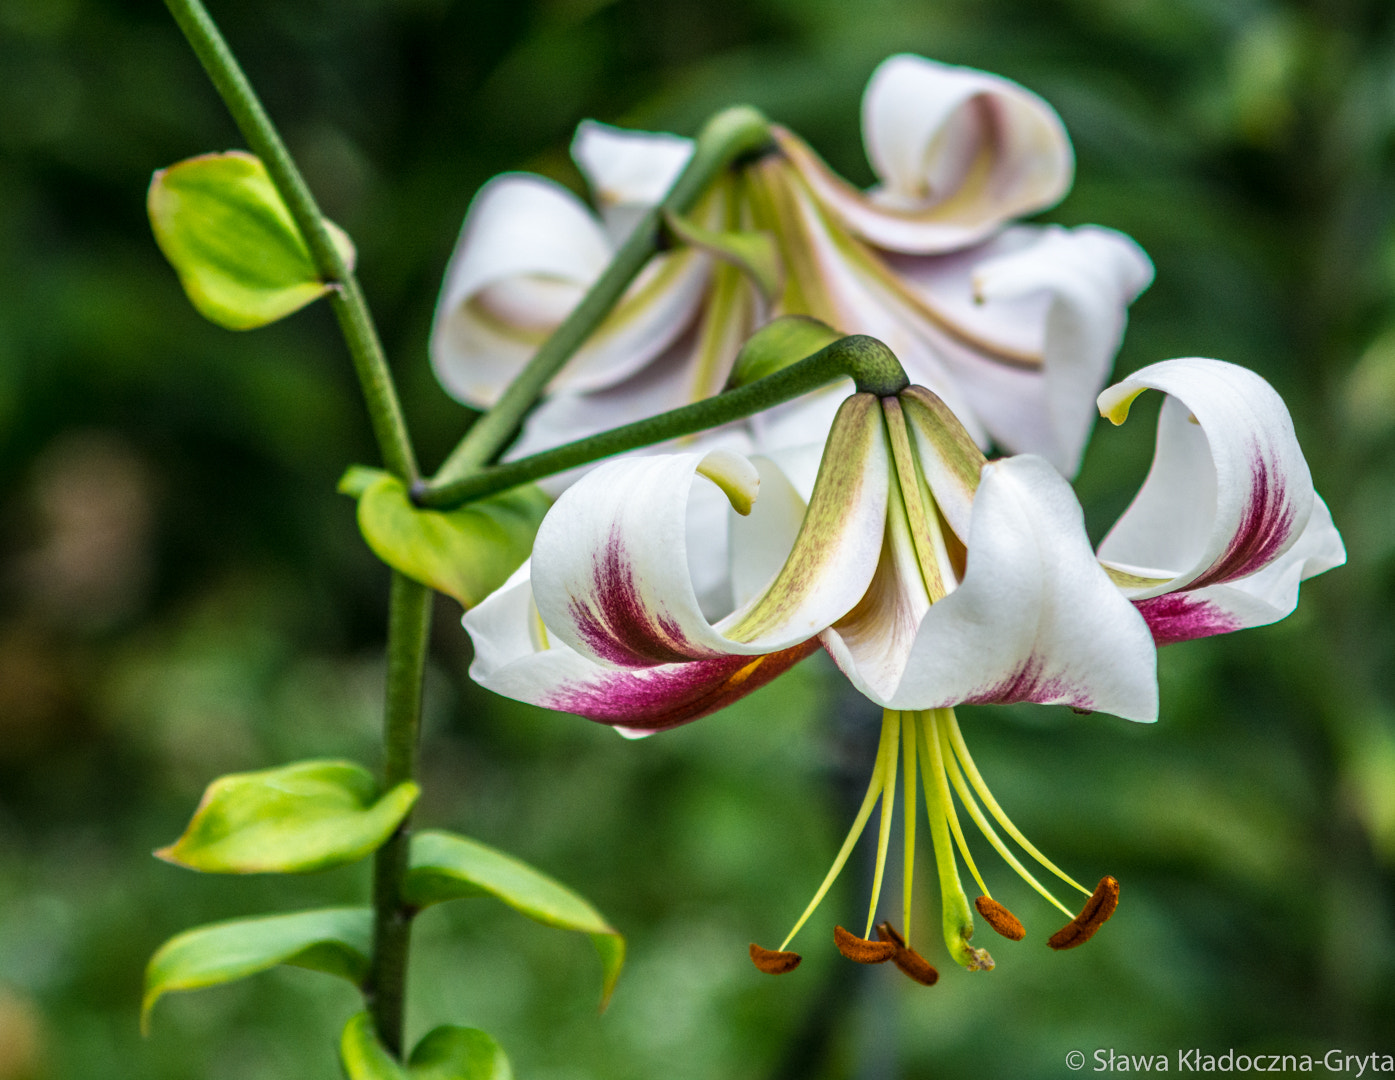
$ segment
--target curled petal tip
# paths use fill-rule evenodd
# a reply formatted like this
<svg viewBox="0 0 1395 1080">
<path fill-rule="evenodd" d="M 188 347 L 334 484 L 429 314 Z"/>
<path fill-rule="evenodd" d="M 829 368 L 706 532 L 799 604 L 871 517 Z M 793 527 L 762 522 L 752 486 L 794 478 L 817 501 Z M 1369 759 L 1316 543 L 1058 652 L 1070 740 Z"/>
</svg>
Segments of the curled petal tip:
<svg viewBox="0 0 1395 1080">
<path fill-rule="evenodd" d="M 763 973 L 774 975 L 787 973 L 798 967 L 802 959 L 801 955 L 795 952 L 766 949 L 753 942 L 749 946 L 749 954 L 754 965 Z"/>
<path fill-rule="evenodd" d="M 1058 951 L 1076 947 L 1089 940 L 1112 915 L 1117 907 L 1119 894 L 1119 882 L 1111 876 L 1105 876 L 1098 884 L 1095 891 L 1077 916 L 1068 924 L 1048 939 L 1048 945 Z"/>
</svg>

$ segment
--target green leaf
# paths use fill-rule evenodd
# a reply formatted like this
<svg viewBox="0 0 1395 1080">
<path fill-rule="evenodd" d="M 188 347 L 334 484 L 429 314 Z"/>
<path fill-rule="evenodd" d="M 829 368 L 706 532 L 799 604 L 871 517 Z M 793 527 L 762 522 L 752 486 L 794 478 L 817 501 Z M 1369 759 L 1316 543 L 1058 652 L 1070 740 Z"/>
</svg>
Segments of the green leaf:
<svg viewBox="0 0 1395 1080">
<path fill-rule="evenodd" d="M 734 389 L 776 372 L 817 352 L 844 336 L 818 320 L 805 315 L 786 315 L 769 322 L 745 342 L 736 359 L 726 389 Z"/>
<path fill-rule="evenodd" d="M 157 243 L 176 271 L 193 306 L 209 320 L 232 330 L 252 329 L 276 321 L 324 295 L 331 288 L 320 278 L 306 242 L 260 159 L 246 152 L 232 151 L 194 157 L 154 173 L 146 205 Z M 326 221 L 332 239 L 350 267 L 356 258 L 352 242 L 338 227 Z"/>
<path fill-rule="evenodd" d="M 704 228 L 675 213 L 666 212 L 664 216 L 665 225 L 671 237 L 681 243 L 704 250 L 738 267 L 756 286 L 766 301 L 773 303 L 783 290 L 783 268 L 773 235 L 762 231 L 715 231 Z"/>
<path fill-rule="evenodd" d="M 589 934 L 604 966 L 602 1009 L 607 1005 L 623 965 L 625 946 L 623 937 L 609 925 L 601 914 L 584 898 L 521 860 L 471 839 L 441 831 L 430 830 L 415 834 L 412 839 L 410 869 L 403 889 L 406 902 L 418 908 L 441 902 L 484 895 L 495 897 L 526 916 L 547 925 Z"/>
<path fill-rule="evenodd" d="M 367 908 L 332 908 L 214 924 L 195 928 L 171 938 L 153 955 L 147 967 L 142 1008 L 142 1030 L 148 1031 L 150 1013 L 157 1000 L 167 992 L 189 990 L 227 983 L 285 964 L 324 972 L 360 985 L 368 974 L 372 932 L 372 911 Z"/>
<path fill-rule="evenodd" d="M 345 1027 L 341 1040 L 341 1058 L 348 1080 L 513 1080 L 512 1069 L 501 1047 L 489 1034 L 477 1029 L 454 1026 L 442 1026 L 432 1030 L 418 1043 L 405 1067 L 394 1059 L 383 1047 L 378 1038 L 370 1015 L 365 1012 L 351 1017 Z"/>
<path fill-rule="evenodd" d="M 215 780 L 207 789 L 186 830 L 176 842 L 155 852 L 158 858 L 199 871 L 217 873 L 304 873 L 354 862 L 372 853 L 388 839 L 411 809 L 420 793 L 417 784 L 405 781 L 380 798 L 371 772 L 349 761 L 321 760 L 302 762 L 263 771 L 229 775 Z"/>
<path fill-rule="evenodd" d="M 385 563 L 409 577 L 455 598 L 468 609 L 502 585 L 528 556 L 539 525 L 551 502 L 536 485 L 524 485 L 447 512 L 414 507 L 400 479 L 379 470 L 370 482 L 362 466 L 351 468 L 340 482 L 340 492 L 358 495 L 358 524 L 369 546 Z"/>
</svg>

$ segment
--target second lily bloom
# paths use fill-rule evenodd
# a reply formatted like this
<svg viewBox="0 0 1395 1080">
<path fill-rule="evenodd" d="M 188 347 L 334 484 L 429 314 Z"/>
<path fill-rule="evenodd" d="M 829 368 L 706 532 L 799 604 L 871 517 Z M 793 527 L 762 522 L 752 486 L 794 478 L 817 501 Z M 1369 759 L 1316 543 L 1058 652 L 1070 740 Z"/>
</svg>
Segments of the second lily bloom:
<svg viewBox="0 0 1395 1080">
<path fill-rule="evenodd" d="M 551 388 L 555 396 L 530 417 L 517 453 L 532 452 L 719 392 L 741 343 L 760 323 L 780 314 L 811 314 L 844 333 L 869 333 L 890 345 L 912 377 L 947 403 L 979 445 L 1040 454 L 1068 476 L 1076 470 L 1092 421 L 1091 399 L 1105 383 L 1122 335 L 1128 305 L 1151 281 L 1152 265 L 1133 241 L 1111 229 L 1014 226 L 1014 220 L 1055 204 L 1070 187 L 1074 161 L 1063 125 L 1048 104 L 1013 82 L 989 74 L 902 55 L 886 60 L 871 77 L 863 103 L 863 136 L 878 183 L 865 193 L 850 187 L 792 132 L 774 126 L 771 151 L 717 183 L 691 215 L 694 224 L 711 232 L 763 233 L 771 238 L 783 281 L 760 289 L 737 267 L 696 244 L 657 258 Z M 487 406 L 603 270 L 639 213 L 658 202 L 692 153 L 689 140 L 584 123 L 572 150 L 595 195 L 599 218 L 567 190 L 542 178 L 510 173 L 488 183 L 472 206 L 443 288 L 432 337 L 432 359 L 445 386 L 467 403 Z M 788 407 L 766 423 L 758 441 L 768 448 L 792 428 L 799 442 L 822 436 L 842 394 L 829 391 Z"/>
</svg>

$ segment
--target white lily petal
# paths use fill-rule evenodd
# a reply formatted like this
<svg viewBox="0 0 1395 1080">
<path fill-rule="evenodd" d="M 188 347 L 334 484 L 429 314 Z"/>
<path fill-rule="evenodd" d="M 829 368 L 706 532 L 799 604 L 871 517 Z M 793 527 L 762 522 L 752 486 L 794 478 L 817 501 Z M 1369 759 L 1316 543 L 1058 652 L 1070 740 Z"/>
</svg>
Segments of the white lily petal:
<svg viewBox="0 0 1395 1080">
<path fill-rule="evenodd" d="M 1149 588 L 1130 590 L 1134 599 L 1239 580 L 1267 567 L 1291 547 L 1307 526 L 1315 497 L 1309 471 L 1282 399 L 1266 381 L 1247 369 L 1215 360 L 1193 358 L 1167 361 L 1145 368 L 1099 395 L 1100 410 L 1118 424 L 1126 417 L 1131 402 L 1147 388 L 1159 389 L 1170 395 L 1160 414 L 1154 462 L 1141 490 L 1099 547 L 1100 558 L 1113 566 L 1147 577 L 1167 579 Z"/>
<path fill-rule="evenodd" d="M 666 133 L 655 133 L 619 128 L 586 119 L 579 124 L 571 146 L 572 157 L 588 180 L 611 235 L 617 244 L 623 242 L 642 213 L 662 200 L 693 154 L 693 140 Z"/>
<path fill-rule="evenodd" d="M 469 676 L 477 683 L 501 695 L 546 708 L 570 712 L 618 727 L 624 734 L 635 735 L 666 729 L 715 712 L 771 680 L 818 647 L 813 640 L 789 650 L 755 657 L 736 656 L 638 669 L 620 669 L 599 665 L 542 632 L 530 634 L 528 627 L 542 628 L 533 600 L 527 563 L 508 583 L 466 614 L 463 621 L 476 649 Z"/>
<path fill-rule="evenodd" d="M 873 74 L 863 100 L 863 133 L 867 154 L 882 184 L 864 196 L 834 174 L 809 148 L 785 132 L 776 132 L 783 151 L 848 227 L 877 246 L 896 251 L 926 254 L 957 249 L 987 237 L 1010 219 L 1052 206 L 1068 190 L 1073 173 L 1073 152 L 1060 119 L 1044 100 L 1010 80 L 972 69 L 941 64 L 910 55 L 896 55 L 883 62 Z"/>
<path fill-rule="evenodd" d="M 1030 455 L 986 465 L 974 502 L 965 575 L 957 590 L 933 605 L 922 619 L 900 683 L 891 694 L 876 690 L 835 628 L 823 634 L 824 645 L 862 692 L 890 709 L 921 709 L 967 703 L 1029 701 L 1105 711 L 1135 720 L 1153 720 L 1158 712 L 1154 646 L 1146 624 L 1096 563 L 1084 530 L 1082 512 L 1069 486 L 1047 462 Z"/>
<path fill-rule="evenodd" d="M 1279 621 L 1296 609 L 1301 581 L 1346 563 L 1345 549 L 1324 501 L 1315 495 L 1312 512 L 1301 536 L 1284 554 L 1254 574 L 1229 583 L 1171 593 L 1136 601 L 1159 646 Z"/>
<path fill-rule="evenodd" d="M 472 204 L 448 270 L 432 329 L 431 352 L 436 375 L 455 397 L 472 405 L 490 406 L 551 332 L 560 324 L 610 262 L 614 247 L 591 212 L 564 187 L 538 177 L 507 175 L 488 182 Z M 687 250 L 653 260 L 628 291 L 618 306 L 552 382 L 549 390 L 590 390 L 612 385 L 644 367 L 686 329 L 701 302 L 710 273 L 710 256 Z"/>
<path fill-rule="evenodd" d="M 872 574 L 885 508 L 887 477 L 885 441 L 871 395 L 858 395 L 849 401 L 849 422 L 836 429 L 821 481 L 786 566 L 762 595 L 715 626 L 704 617 L 691 579 L 686 540 L 690 488 L 697 471 L 711 455 L 691 454 L 629 458 L 602 464 L 562 495 L 541 526 L 534 547 L 533 576 L 537 606 L 551 632 L 582 654 L 615 665 L 640 667 L 730 655 L 752 655 L 789 649 L 809 639 L 856 603 Z M 729 454 L 721 463 L 728 480 L 736 466 Z M 753 482 L 756 468 L 745 461 Z"/>
<path fill-rule="evenodd" d="M 1046 457 L 1066 476 L 1075 474 L 1096 415 L 1090 404 L 1107 379 L 1127 321 L 1127 307 L 1152 280 L 1152 266 L 1145 253 L 1125 234 L 1091 225 L 1073 229 L 1013 227 L 979 247 L 944 257 L 894 259 L 893 265 L 931 305 L 972 340 L 984 342 L 986 349 L 946 349 L 945 356 L 960 377 L 974 410 L 997 443 L 1010 453 L 1032 452 Z M 1039 358 L 1036 364 L 1006 365 L 988 349 L 1007 355 Z"/>
<path fill-rule="evenodd" d="M 613 249 L 594 217 L 575 196 L 559 185 L 539 177 L 507 173 L 486 183 L 472 202 L 446 274 L 431 335 L 431 356 L 438 378 L 456 398 L 474 405 L 491 405 L 547 334 L 563 319 L 609 262 Z"/>
</svg>

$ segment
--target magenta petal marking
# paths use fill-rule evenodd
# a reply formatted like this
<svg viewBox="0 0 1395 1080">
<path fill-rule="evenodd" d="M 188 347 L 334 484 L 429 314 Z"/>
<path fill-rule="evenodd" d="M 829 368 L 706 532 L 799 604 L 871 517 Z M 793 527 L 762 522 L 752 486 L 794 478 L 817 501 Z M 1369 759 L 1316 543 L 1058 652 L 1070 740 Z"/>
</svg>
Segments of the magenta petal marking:
<svg viewBox="0 0 1395 1080">
<path fill-rule="evenodd" d="M 593 556 L 594 590 L 591 597 L 574 597 L 568 610 L 579 633 L 596 656 L 621 666 L 643 667 L 687 661 L 712 655 L 689 642 L 679 625 L 646 605 L 636 582 L 634 568 L 618 529 L 612 533 L 605 547 Z"/>
<path fill-rule="evenodd" d="M 1094 704 L 1092 699 L 1058 676 L 1046 677 L 1041 659 L 1033 655 L 1008 677 L 989 687 L 976 690 L 964 698 L 964 704 L 975 704 L 1027 702 L 1045 704 L 1065 704 L 1084 710 L 1093 710 Z"/>
<path fill-rule="evenodd" d="M 628 671 L 606 671 L 585 682 L 563 686 L 539 703 L 545 707 L 573 713 L 600 722 L 639 731 L 660 731 L 703 717 L 724 707 L 771 681 L 818 648 L 817 638 L 792 648 L 759 656 L 727 656 Z"/>
<path fill-rule="evenodd" d="M 1281 478 L 1271 478 L 1270 466 L 1257 446 L 1252 451 L 1252 478 L 1251 491 L 1239 528 L 1225 550 L 1206 572 L 1188 585 L 1189 589 L 1235 580 L 1257 572 L 1275 559 L 1292 535 L 1296 516 L 1287 488 Z"/>
<path fill-rule="evenodd" d="M 1183 592 L 1134 601 L 1135 606 L 1143 616 L 1148 625 L 1157 646 L 1230 632 L 1243 628 L 1243 623 L 1235 616 L 1209 601 L 1189 596 Z"/>
</svg>

